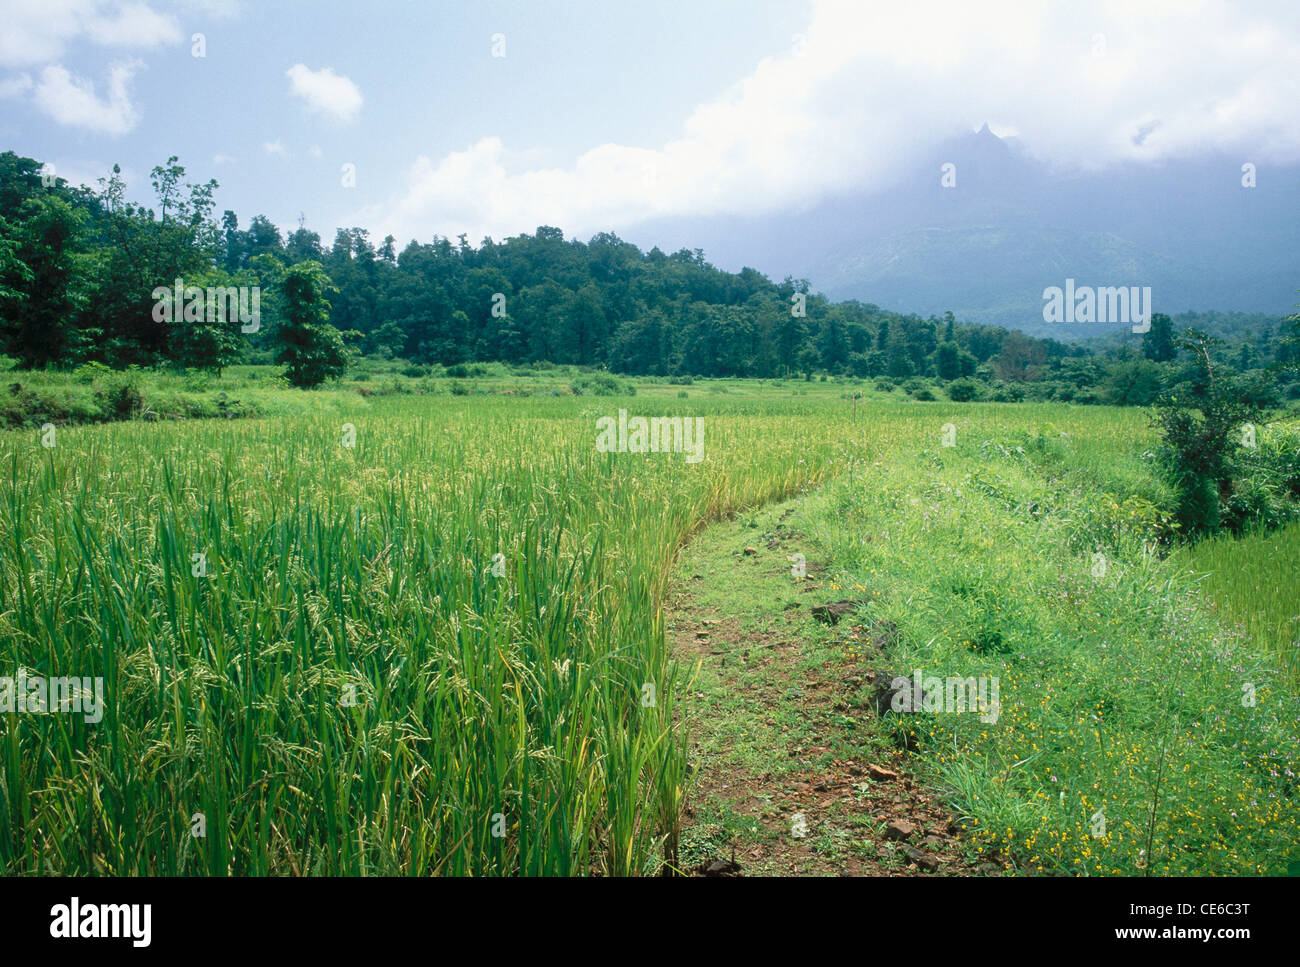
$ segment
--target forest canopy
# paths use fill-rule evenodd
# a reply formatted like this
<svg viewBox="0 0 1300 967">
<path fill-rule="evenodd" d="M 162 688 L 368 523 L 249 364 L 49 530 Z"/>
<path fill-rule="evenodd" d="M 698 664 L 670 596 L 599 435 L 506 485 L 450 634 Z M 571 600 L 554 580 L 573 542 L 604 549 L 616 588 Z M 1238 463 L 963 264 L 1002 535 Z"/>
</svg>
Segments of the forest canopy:
<svg viewBox="0 0 1300 967">
<path fill-rule="evenodd" d="M 40 162 L 7 152 L 0 154 L 0 351 L 23 368 L 68 368 L 94 361 L 114 368 L 165 366 L 217 371 L 237 361 L 285 361 L 285 350 L 311 335 L 312 364 L 287 363 L 326 378 L 341 373 L 345 353 L 356 353 L 447 366 L 475 362 L 570 364 L 635 375 L 768 378 L 821 373 L 898 383 L 921 378 L 960 384 L 954 396 L 973 398 L 989 387 L 1052 386 L 1049 396 L 1086 402 L 1149 404 L 1168 381 L 1176 331 L 1190 327 L 1229 337 L 1226 362 L 1242 372 L 1255 372 L 1270 394 L 1298 395 L 1287 365 L 1295 363 L 1294 322 L 1235 313 L 1156 314 L 1146 335 L 1109 334 L 1093 343 L 1067 343 L 997 327 L 961 324 L 949 311 L 941 318 L 894 313 L 859 301 L 831 302 L 797 278 L 775 282 L 751 267 L 734 274 L 712 266 L 701 250 L 645 251 L 607 231 L 582 242 L 548 226 L 498 242 L 486 237 L 476 247 L 464 236 L 398 245 L 391 235 L 375 243 L 363 227 L 338 228 L 329 244 L 303 224 L 287 235 L 262 214 L 242 226 L 234 211 L 215 216 L 216 181 L 191 183 L 176 156 L 152 170 L 153 206 L 130 202 L 117 166 L 95 191 L 43 174 Z M 180 283 L 201 291 L 258 287 L 261 319 L 252 329 L 230 314 L 158 313 L 154 291 Z M 308 330 L 292 320 L 285 282 L 312 277 L 321 297 Z M 1010 400 L 1025 390 L 1003 389 Z"/>
</svg>

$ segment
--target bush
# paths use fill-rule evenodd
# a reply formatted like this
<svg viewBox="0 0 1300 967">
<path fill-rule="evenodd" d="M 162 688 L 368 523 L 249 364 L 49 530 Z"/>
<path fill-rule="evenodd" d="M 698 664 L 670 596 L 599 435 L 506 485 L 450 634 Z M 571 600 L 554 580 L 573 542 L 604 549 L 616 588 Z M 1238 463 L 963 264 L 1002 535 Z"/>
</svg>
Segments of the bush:
<svg viewBox="0 0 1300 967">
<path fill-rule="evenodd" d="M 998 383 L 995 388 L 992 399 L 996 402 L 1022 402 L 1025 397 L 1025 392 L 1023 388 L 1016 384 Z"/>
<path fill-rule="evenodd" d="M 1238 452 L 1234 478 L 1255 480 L 1291 499 L 1300 500 L 1300 424 L 1272 424 L 1256 429 L 1256 446 L 1242 446 Z"/>
<path fill-rule="evenodd" d="M 970 402 L 978 399 L 980 390 L 978 384 L 972 380 L 963 378 L 954 381 L 948 385 L 948 394 L 950 399 L 957 402 Z"/>
<path fill-rule="evenodd" d="M 574 395 L 613 396 L 623 395 L 630 396 L 635 395 L 635 386 L 631 383 L 622 383 L 610 374 L 606 373 L 597 373 L 580 377 L 572 382 L 571 389 Z"/>
<path fill-rule="evenodd" d="M 1273 481 L 1261 475 L 1235 480 L 1231 492 L 1222 502 L 1219 525 L 1238 535 L 1256 529 L 1271 529 L 1282 525 L 1297 517 L 1297 505 L 1287 499 L 1286 493 Z"/>
<path fill-rule="evenodd" d="M 79 383 L 90 384 L 105 378 L 111 378 L 115 371 L 103 363 L 96 361 L 89 361 L 75 368 L 72 373 L 72 378 Z"/>
<path fill-rule="evenodd" d="M 123 420 L 130 419 L 142 409 L 144 404 L 144 397 L 139 385 L 139 373 L 135 369 L 124 372 L 110 372 L 109 376 L 98 380 L 99 388 L 94 391 L 105 420 Z"/>
</svg>

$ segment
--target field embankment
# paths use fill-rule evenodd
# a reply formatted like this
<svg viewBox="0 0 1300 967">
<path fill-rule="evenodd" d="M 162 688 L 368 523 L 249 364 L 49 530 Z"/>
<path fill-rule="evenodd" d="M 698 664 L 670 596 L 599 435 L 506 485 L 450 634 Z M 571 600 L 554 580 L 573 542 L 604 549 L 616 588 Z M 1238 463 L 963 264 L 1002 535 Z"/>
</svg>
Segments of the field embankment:
<svg viewBox="0 0 1300 967">
<path fill-rule="evenodd" d="M 937 434 L 892 462 L 873 461 L 809 497 L 810 536 L 825 548 L 841 587 L 858 588 L 864 619 L 898 629 L 887 657 L 895 674 L 923 683 L 924 709 L 892 717 L 900 740 L 915 748 L 932 782 L 948 790 L 951 804 L 975 823 L 983 848 L 1011 856 L 1024 870 L 1084 875 L 1284 874 L 1300 855 L 1297 719 L 1300 707 L 1270 649 L 1234 633 L 1215 616 L 1184 567 L 1158 553 L 1159 495 L 1142 466 L 1141 430 L 1107 414 L 1071 414 L 1071 421 L 1029 427 L 1005 411 L 955 420 L 955 445 L 942 447 Z M 997 721 L 929 701 L 930 680 L 997 682 Z"/>
</svg>

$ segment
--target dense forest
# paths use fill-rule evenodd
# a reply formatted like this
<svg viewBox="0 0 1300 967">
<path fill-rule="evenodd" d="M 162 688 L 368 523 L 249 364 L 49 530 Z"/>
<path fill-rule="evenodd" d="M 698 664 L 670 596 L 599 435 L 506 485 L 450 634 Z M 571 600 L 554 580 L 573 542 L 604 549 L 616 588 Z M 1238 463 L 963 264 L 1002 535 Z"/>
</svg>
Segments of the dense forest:
<svg viewBox="0 0 1300 967">
<path fill-rule="evenodd" d="M 153 207 L 131 203 L 117 167 L 94 191 L 44 174 L 38 160 L 0 153 L 0 351 L 21 368 L 69 368 L 93 361 L 112 367 L 167 367 L 216 371 L 235 362 L 284 362 L 298 385 L 312 385 L 343 371 L 349 355 L 359 353 L 447 367 L 492 360 L 514 365 L 568 364 L 650 376 L 853 377 L 907 387 L 925 399 L 925 382 L 945 382 L 953 399 L 1058 399 L 1126 405 L 1150 403 L 1178 377 L 1176 333 L 1193 328 L 1226 338 L 1221 363 L 1245 374 L 1262 404 L 1295 397 L 1296 321 L 1229 313 L 1155 315 L 1147 334 L 1112 333 L 1084 344 L 1030 337 L 1018 331 L 896 313 L 855 301 L 832 303 L 789 276 L 778 283 L 750 267 L 734 274 L 713 267 L 702 251 L 646 252 L 608 232 L 581 243 L 550 227 L 506 239 L 411 241 L 400 251 L 392 235 L 375 244 L 364 228 L 339 228 L 330 245 L 302 224 L 287 237 L 262 214 L 242 228 L 234 211 L 215 218 L 216 181 L 192 184 L 175 157 L 152 170 Z M 237 319 L 179 313 L 159 320 L 155 290 L 181 280 L 185 287 L 259 287 L 261 316 L 252 332 Z"/>
</svg>

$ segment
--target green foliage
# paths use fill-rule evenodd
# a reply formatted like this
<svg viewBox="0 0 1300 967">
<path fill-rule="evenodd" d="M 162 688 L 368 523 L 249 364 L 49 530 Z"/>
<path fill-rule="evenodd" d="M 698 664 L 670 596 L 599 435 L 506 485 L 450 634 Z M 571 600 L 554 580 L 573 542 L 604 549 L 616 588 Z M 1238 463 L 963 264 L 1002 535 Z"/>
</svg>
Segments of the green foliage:
<svg viewBox="0 0 1300 967">
<path fill-rule="evenodd" d="M 1166 362 L 1174 359 L 1177 354 L 1172 322 L 1167 315 L 1160 313 L 1153 313 L 1148 331 L 1142 335 L 1142 353 L 1146 359 L 1156 362 Z"/>
<path fill-rule="evenodd" d="M 341 377 L 347 368 L 347 352 L 342 336 L 336 328 L 329 324 L 330 310 L 328 294 L 336 291 L 320 263 L 309 261 L 294 266 L 286 271 L 282 282 L 283 298 L 282 319 L 277 332 L 281 346 L 276 362 L 286 365 L 285 376 L 293 386 L 304 389 L 317 387 L 327 380 Z"/>
<path fill-rule="evenodd" d="M 1258 419 L 1259 408 L 1238 392 L 1230 373 L 1216 370 L 1212 352 L 1221 341 L 1192 329 L 1178 343 L 1192 358 L 1192 369 L 1179 397 L 1171 393 L 1161 397 L 1154 420 L 1163 437 L 1159 453 L 1161 464 L 1178 495 L 1177 516 L 1184 533 L 1195 536 L 1215 533 L 1223 523 L 1221 502 L 1233 494 L 1232 478 L 1243 425 Z M 1238 504 L 1230 523 L 1239 527 L 1241 513 L 1258 504 L 1260 497 L 1257 487 L 1255 495 Z"/>
<path fill-rule="evenodd" d="M 947 389 L 949 398 L 956 402 L 971 402 L 980 399 L 980 388 L 978 383 L 970 379 L 961 379 L 951 382 Z"/>
<path fill-rule="evenodd" d="M 1113 368 L 1110 393 L 1111 397 L 1110 401 L 1117 405 L 1126 406 L 1147 406 L 1153 404 L 1159 397 L 1163 387 L 1161 366 L 1146 359 L 1131 359 L 1118 364 Z"/>
<path fill-rule="evenodd" d="M 345 357 L 330 330 L 302 330 L 283 338 L 285 272 L 293 265 L 318 263 L 334 285 L 328 320 L 354 348 L 377 360 L 401 358 L 422 366 L 468 367 L 496 362 L 532 368 L 558 364 L 652 376 L 853 378 L 999 381 L 986 395 L 996 401 L 1046 400 L 1145 406 L 1178 375 L 1173 333 L 1198 322 L 1236 338 L 1231 365 L 1256 377 L 1240 386 L 1259 406 L 1272 406 L 1300 360 L 1294 324 L 1273 330 L 1276 320 L 1237 313 L 1155 315 L 1139 352 L 1114 334 L 1073 346 L 988 326 L 960 324 L 952 314 L 923 319 L 855 301 L 832 303 L 798 279 L 773 280 L 749 268 L 733 274 L 709 265 L 701 251 L 645 252 L 607 232 L 581 242 L 552 227 L 477 246 L 437 237 L 399 250 L 391 237 L 376 247 L 362 227 L 338 228 L 330 245 L 304 227 L 285 236 L 265 215 L 255 215 L 244 229 L 234 211 L 214 220 L 214 182 L 191 184 L 175 155 L 151 171 L 154 207 L 132 203 L 116 168 L 97 191 L 42 185 L 36 160 L 0 153 L 0 350 L 27 368 L 74 366 L 91 358 L 115 367 L 168 365 L 217 373 L 237 362 L 268 362 L 295 340 L 295 379 L 312 386 L 338 373 Z M 264 325 L 256 332 L 241 332 L 236 322 L 208 317 L 156 319 L 151 292 L 181 279 L 186 287 L 257 286 L 262 293 Z"/>
<path fill-rule="evenodd" d="M 597 373 L 580 377 L 572 382 L 571 389 L 575 395 L 612 396 L 629 396 L 637 394 L 635 385 L 629 382 L 623 382 L 606 373 Z"/>
</svg>

